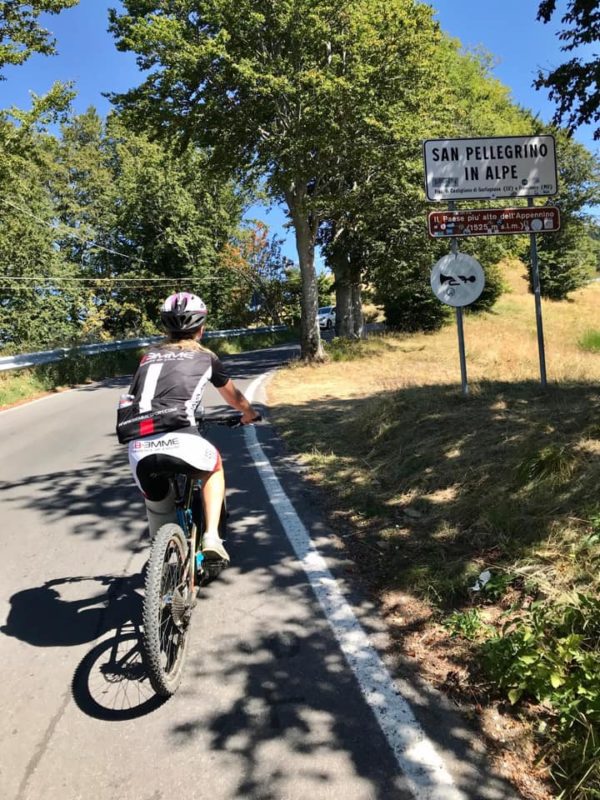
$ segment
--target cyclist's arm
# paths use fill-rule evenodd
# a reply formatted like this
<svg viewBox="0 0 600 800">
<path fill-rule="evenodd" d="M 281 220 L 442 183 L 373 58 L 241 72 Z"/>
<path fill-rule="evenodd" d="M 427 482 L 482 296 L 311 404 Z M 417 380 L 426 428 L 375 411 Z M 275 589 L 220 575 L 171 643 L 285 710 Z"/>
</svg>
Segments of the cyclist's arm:
<svg viewBox="0 0 600 800">
<path fill-rule="evenodd" d="M 235 386 L 230 378 L 224 386 L 216 387 L 221 395 L 228 404 L 242 413 L 242 424 L 248 424 L 255 420 L 259 415 L 246 398 Z"/>
</svg>

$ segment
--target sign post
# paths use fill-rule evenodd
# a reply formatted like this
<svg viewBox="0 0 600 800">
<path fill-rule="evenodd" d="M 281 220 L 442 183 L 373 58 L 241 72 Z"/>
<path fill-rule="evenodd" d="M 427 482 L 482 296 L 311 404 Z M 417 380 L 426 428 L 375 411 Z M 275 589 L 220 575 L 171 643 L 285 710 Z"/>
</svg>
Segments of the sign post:
<svg viewBox="0 0 600 800">
<path fill-rule="evenodd" d="M 463 253 L 459 253 L 457 240 L 453 238 L 451 253 L 440 259 L 434 266 L 431 273 L 431 286 L 434 293 L 441 302 L 456 308 L 456 315 L 458 336 L 462 391 L 463 395 L 467 396 L 469 392 L 468 388 L 463 319 L 463 307 L 471 304 L 480 296 L 485 285 L 485 276 L 481 265 L 472 257 Z"/>
<path fill-rule="evenodd" d="M 557 178 L 554 137 L 550 135 L 524 137 L 497 137 L 441 140 L 425 140 L 424 153 L 427 198 L 432 201 L 460 201 L 470 199 L 481 200 L 505 197 L 521 197 L 550 196 L 557 193 Z"/>
<path fill-rule="evenodd" d="M 543 328 L 541 297 L 541 289 L 538 264 L 537 244 L 535 232 L 532 231 L 530 235 L 531 261 L 532 281 L 534 293 L 536 314 L 536 322 L 540 368 L 541 384 L 544 389 L 547 387 L 547 382 Z M 533 206 L 533 199 L 528 197 L 528 206 Z"/>
<path fill-rule="evenodd" d="M 426 195 L 431 201 L 448 201 L 449 212 L 432 212 L 429 216 L 429 233 L 433 238 L 452 237 L 452 253 L 458 256 L 457 236 L 473 236 L 530 233 L 532 283 L 534 294 L 541 383 L 544 389 L 547 385 L 540 283 L 537 250 L 536 234 L 554 232 L 560 228 L 560 214 L 556 207 L 534 207 L 533 197 L 556 195 L 558 188 L 554 136 L 548 135 L 524 137 L 500 137 L 436 140 L 426 140 L 423 145 Z M 460 212 L 455 211 L 455 201 L 471 199 L 481 200 L 520 197 L 527 198 L 528 208 L 482 209 Z M 461 307 L 456 303 L 463 393 L 467 394 Z"/>
<path fill-rule="evenodd" d="M 467 371 L 465 344 L 463 318 L 463 310 L 460 306 L 456 308 L 456 313 L 458 337 L 462 392 L 463 396 L 468 396 L 469 393 Z M 458 253 L 458 242 L 456 238 L 452 238 L 451 252 L 456 256 Z"/>
</svg>

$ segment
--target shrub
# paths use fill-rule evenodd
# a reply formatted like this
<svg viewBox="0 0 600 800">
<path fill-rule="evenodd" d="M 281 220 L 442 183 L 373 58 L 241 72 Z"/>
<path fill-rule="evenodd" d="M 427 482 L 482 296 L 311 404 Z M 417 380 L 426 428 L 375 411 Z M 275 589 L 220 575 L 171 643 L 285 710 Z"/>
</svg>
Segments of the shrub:
<svg viewBox="0 0 600 800">
<path fill-rule="evenodd" d="M 587 329 L 577 343 L 582 350 L 589 352 L 600 352 L 600 331 L 592 329 Z"/>
<path fill-rule="evenodd" d="M 571 602 L 553 605 L 537 602 L 508 619 L 498 635 L 485 641 L 480 647 L 484 672 L 495 685 L 506 693 L 511 703 L 515 704 L 522 698 L 530 698 L 546 706 L 548 750 L 551 756 L 553 776 L 563 791 L 560 797 L 580 800 L 598 798 L 600 791 L 600 599 L 580 594 Z"/>
</svg>

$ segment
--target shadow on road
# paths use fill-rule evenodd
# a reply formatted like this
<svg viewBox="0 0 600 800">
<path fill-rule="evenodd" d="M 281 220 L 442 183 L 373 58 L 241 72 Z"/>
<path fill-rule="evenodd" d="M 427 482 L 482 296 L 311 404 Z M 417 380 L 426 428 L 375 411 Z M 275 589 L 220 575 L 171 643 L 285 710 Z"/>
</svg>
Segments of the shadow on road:
<svg viewBox="0 0 600 800">
<path fill-rule="evenodd" d="M 71 534 L 96 539 L 118 535 L 124 550 L 138 552 L 145 546 L 140 539 L 140 520 L 144 517 L 142 496 L 134 484 L 130 473 L 126 448 L 111 448 L 101 455 L 92 455 L 82 464 L 75 465 L 73 469 L 27 476 L 14 481 L 0 481 L 0 489 L 5 504 L 28 510 L 35 509 L 46 523 L 58 523 Z"/>
<path fill-rule="evenodd" d="M 139 640 L 142 598 L 139 592 L 144 581 L 141 574 L 126 578 L 107 575 L 59 578 L 46 582 L 43 586 L 18 592 L 11 599 L 11 607 L 6 624 L 0 630 L 3 634 L 39 647 L 76 646 L 89 642 L 98 642 L 77 666 L 72 685 L 73 696 L 79 708 L 89 716 L 108 721 L 129 720 L 151 712 L 162 704 L 162 700 L 154 695 L 143 664 Z M 60 592 L 80 595 L 75 599 L 64 599 Z"/>
<path fill-rule="evenodd" d="M 156 695 L 151 687 L 143 660 L 140 642 L 140 630 L 138 625 L 131 621 L 116 629 L 111 637 L 100 642 L 82 659 L 75 672 L 72 684 L 72 694 L 77 705 L 87 716 L 106 721 L 126 721 L 138 718 L 154 711 L 164 703 L 165 699 Z"/>
</svg>

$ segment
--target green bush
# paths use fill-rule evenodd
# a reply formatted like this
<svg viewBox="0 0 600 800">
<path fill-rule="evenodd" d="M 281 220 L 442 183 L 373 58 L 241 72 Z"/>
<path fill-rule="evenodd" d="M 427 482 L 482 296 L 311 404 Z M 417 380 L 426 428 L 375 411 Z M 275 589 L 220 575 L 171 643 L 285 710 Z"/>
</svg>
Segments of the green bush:
<svg viewBox="0 0 600 800">
<path fill-rule="evenodd" d="M 458 611 L 454 612 L 443 620 L 442 625 L 449 631 L 452 638 L 459 637 L 469 640 L 475 640 L 487 627 L 481 618 L 480 611 L 474 608 L 463 612 Z"/>
<path fill-rule="evenodd" d="M 385 291 L 378 294 L 377 300 L 382 304 L 387 325 L 390 329 L 407 332 L 425 331 L 430 332 L 438 330 L 451 319 L 451 311 L 449 307 L 438 300 L 432 292 L 430 281 L 431 264 L 425 263 L 406 266 L 396 277 L 396 281 L 385 286 Z"/>
<path fill-rule="evenodd" d="M 483 669 L 490 680 L 507 695 L 513 705 L 523 698 L 534 699 L 547 709 L 545 726 L 553 776 L 562 791 L 561 797 L 570 800 L 591 800 L 600 796 L 600 599 L 580 594 L 572 602 L 554 605 L 537 602 L 508 619 L 498 635 L 485 641 L 480 648 Z"/>
<path fill-rule="evenodd" d="M 587 329 L 577 343 L 582 350 L 589 352 L 600 352 L 600 331 L 592 329 Z"/>
</svg>

